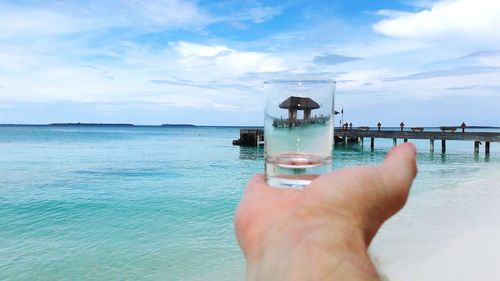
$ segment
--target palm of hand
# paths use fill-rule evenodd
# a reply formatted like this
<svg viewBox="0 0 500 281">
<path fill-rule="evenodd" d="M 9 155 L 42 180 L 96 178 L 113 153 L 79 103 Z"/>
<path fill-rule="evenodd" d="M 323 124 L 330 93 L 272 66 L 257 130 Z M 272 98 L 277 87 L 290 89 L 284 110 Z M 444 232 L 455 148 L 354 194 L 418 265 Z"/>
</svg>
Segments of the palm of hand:
<svg viewBox="0 0 500 281">
<path fill-rule="evenodd" d="M 367 246 L 382 223 L 400 209 L 405 203 L 411 183 L 416 174 L 415 149 L 413 145 L 406 144 L 399 146 L 393 150 L 382 164 L 370 167 L 361 167 L 341 169 L 317 178 L 308 186 L 303 189 L 287 189 L 271 188 L 267 186 L 262 175 L 255 176 L 250 182 L 243 198 L 237 210 L 235 220 L 236 233 L 240 244 L 245 253 L 256 251 L 257 245 L 265 245 L 268 238 L 288 233 L 292 227 L 294 235 L 300 236 L 304 233 L 326 228 L 351 227 L 361 230 Z"/>
</svg>

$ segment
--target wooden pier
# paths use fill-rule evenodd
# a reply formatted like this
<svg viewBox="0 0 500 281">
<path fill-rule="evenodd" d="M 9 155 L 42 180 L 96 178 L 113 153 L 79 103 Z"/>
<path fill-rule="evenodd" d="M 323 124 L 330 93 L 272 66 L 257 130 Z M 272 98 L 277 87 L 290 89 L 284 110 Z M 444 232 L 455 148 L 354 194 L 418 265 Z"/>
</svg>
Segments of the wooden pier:
<svg viewBox="0 0 500 281">
<path fill-rule="evenodd" d="M 303 120 L 304 119 L 274 119 L 272 125 L 277 128 L 291 128 L 295 127 L 306 126 L 316 124 L 325 124 L 330 118 L 322 116 L 318 117 L 315 116 L 315 117 Z"/>
<path fill-rule="evenodd" d="M 490 142 L 500 142 L 500 133 L 492 132 L 470 132 L 428 131 L 418 131 L 420 130 L 404 131 L 368 130 L 359 130 L 354 129 L 350 130 L 335 130 L 335 137 L 345 141 L 351 140 L 352 141 L 359 141 L 364 142 L 364 138 L 370 138 L 370 145 L 371 149 L 374 149 L 375 141 L 376 138 L 380 138 L 393 139 L 394 144 L 397 144 L 397 140 L 401 139 L 406 143 L 409 139 L 430 140 L 430 150 L 434 152 L 434 144 L 436 140 L 441 141 L 441 151 L 446 152 L 446 141 L 449 140 L 470 141 L 474 141 L 474 152 L 479 153 L 479 145 L 484 142 L 485 146 L 485 153 L 489 155 L 490 149 Z"/>
<path fill-rule="evenodd" d="M 246 146 L 256 146 L 263 145 L 264 143 L 264 130 L 260 128 L 248 128 L 244 129 L 240 129 L 240 138 L 236 140 L 233 140 L 233 145 Z"/>
<path fill-rule="evenodd" d="M 373 150 L 375 146 L 375 139 L 379 138 L 392 139 L 395 146 L 399 138 L 405 142 L 412 139 L 425 140 L 429 140 L 430 144 L 430 150 L 434 152 L 435 141 L 441 141 L 441 150 L 444 154 L 446 150 L 446 141 L 451 140 L 466 141 L 470 141 L 474 142 L 474 153 L 479 153 L 480 148 L 480 144 L 484 144 L 485 153 L 489 155 L 490 151 L 491 142 L 500 142 L 500 133 L 494 132 L 458 132 L 445 130 L 439 131 L 434 131 L 412 130 L 408 131 L 394 130 L 370 130 L 369 128 L 346 130 L 336 128 L 334 134 L 336 143 L 341 142 L 359 142 L 364 143 L 365 138 L 370 138 L 370 148 Z M 264 134 L 263 129 L 257 128 L 255 129 L 240 129 L 240 139 L 232 141 L 234 145 L 251 146 L 256 146 L 263 145 L 264 141 Z"/>
</svg>

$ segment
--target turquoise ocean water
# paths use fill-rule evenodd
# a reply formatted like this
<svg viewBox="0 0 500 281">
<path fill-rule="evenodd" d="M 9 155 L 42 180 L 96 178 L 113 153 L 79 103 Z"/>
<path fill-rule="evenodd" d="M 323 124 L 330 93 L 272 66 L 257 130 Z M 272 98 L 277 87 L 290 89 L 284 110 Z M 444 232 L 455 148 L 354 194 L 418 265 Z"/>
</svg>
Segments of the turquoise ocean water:
<svg viewBox="0 0 500 281">
<path fill-rule="evenodd" d="M 232 146 L 232 140 L 239 136 L 239 128 L 201 127 L 98 127 L 0 126 L 0 280 L 241 280 L 244 272 L 244 262 L 233 234 L 233 213 L 249 177 L 264 170 L 263 149 Z M 440 153 L 440 143 L 436 142 L 435 154 L 430 154 L 428 141 L 417 141 L 419 173 L 412 192 L 412 196 L 438 189 L 451 189 L 460 182 L 474 179 L 480 170 L 494 163 L 500 163 L 500 144 L 493 142 L 490 157 L 485 157 L 483 146 L 479 155 L 473 155 L 473 142 L 448 141 L 446 155 Z M 371 152 L 368 145 L 336 145 L 333 158 L 334 168 L 380 162 L 392 145 L 392 140 L 376 140 L 375 150 Z"/>
</svg>

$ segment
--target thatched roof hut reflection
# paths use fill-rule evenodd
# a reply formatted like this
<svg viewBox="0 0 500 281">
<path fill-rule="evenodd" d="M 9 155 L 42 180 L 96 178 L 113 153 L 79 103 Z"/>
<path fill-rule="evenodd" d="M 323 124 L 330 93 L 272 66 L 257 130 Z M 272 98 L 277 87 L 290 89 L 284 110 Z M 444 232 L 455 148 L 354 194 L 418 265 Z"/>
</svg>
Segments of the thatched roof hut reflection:
<svg viewBox="0 0 500 281">
<path fill-rule="evenodd" d="M 291 96 L 279 104 L 279 107 L 283 109 L 288 109 L 288 126 L 295 126 L 297 123 L 297 111 L 301 110 L 304 111 L 303 118 L 301 123 L 307 123 L 307 121 L 311 119 L 311 112 L 312 110 L 320 108 L 320 105 L 315 101 L 310 98 L 306 97 L 301 97 Z"/>
</svg>

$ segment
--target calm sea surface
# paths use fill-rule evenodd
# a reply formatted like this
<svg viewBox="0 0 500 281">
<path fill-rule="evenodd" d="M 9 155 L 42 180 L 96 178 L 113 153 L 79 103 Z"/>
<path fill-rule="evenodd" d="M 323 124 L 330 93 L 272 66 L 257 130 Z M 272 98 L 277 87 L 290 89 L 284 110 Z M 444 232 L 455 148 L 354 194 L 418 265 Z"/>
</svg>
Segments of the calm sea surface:
<svg viewBox="0 0 500 281">
<path fill-rule="evenodd" d="M 263 149 L 232 146 L 232 140 L 239 136 L 239 128 L 186 127 L 182 128 L 140 127 L 67 127 L 37 126 L 0 126 L 0 280 L 241 280 L 244 272 L 244 262 L 233 234 L 233 213 L 249 177 L 263 170 Z M 500 144 L 493 143 L 490 156 L 485 158 L 483 146 L 479 155 L 473 156 L 473 142 L 448 141 L 446 155 L 440 154 L 440 143 L 436 141 L 436 152 L 430 155 L 428 141 L 416 141 L 418 148 L 419 173 L 412 192 L 412 197 L 438 189 L 450 189 L 460 182 L 473 180 L 481 169 L 494 163 L 500 163 Z M 334 168 L 380 162 L 392 145 L 392 140 L 376 140 L 375 151 L 371 152 L 368 145 L 335 146 Z"/>
</svg>

